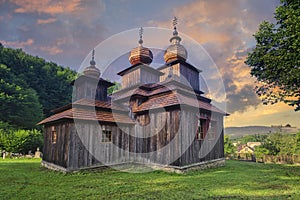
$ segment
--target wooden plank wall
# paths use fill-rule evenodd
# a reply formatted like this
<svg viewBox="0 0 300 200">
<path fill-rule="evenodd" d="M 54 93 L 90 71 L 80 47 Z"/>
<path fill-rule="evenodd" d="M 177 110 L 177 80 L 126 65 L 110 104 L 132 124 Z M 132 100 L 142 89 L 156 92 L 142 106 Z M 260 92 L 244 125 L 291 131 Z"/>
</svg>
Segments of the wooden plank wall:
<svg viewBox="0 0 300 200">
<path fill-rule="evenodd" d="M 134 85 L 140 82 L 140 68 L 139 68 L 135 70 L 130 72 L 131 73 L 126 74 L 122 76 L 122 88 L 126 88 Z"/>
<path fill-rule="evenodd" d="M 52 125 L 48 126 L 45 126 L 44 139 L 43 160 L 65 167 L 67 167 L 68 159 L 68 154 L 70 133 L 69 129 L 70 123 L 68 122 L 64 122 L 53 125 L 56 129 L 57 137 L 56 143 L 52 143 Z"/>
<path fill-rule="evenodd" d="M 164 73 L 164 74 L 160 76 L 160 80 L 161 82 L 167 79 L 167 76 L 168 78 L 170 68 L 168 67 L 161 69 L 160 72 Z M 178 64 L 172 65 L 173 71 L 173 75 L 175 75 L 179 77 L 180 77 L 180 67 L 179 62 Z"/>
<path fill-rule="evenodd" d="M 75 127 L 74 123 L 69 122 L 59 123 L 55 125 L 57 132 L 57 140 L 56 144 L 51 144 L 51 126 L 45 126 L 44 160 L 70 169 L 76 169 L 84 167 L 88 167 L 97 164 L 114 164 L 128 162 L 133 162 L 159 164 L 170 164 L 176 166 L 183 166 L 195 163 L 212 160 L 224 157 L 223 134 L 223 116 L 217 116 L 218 124 L 218 129 L 221 133 L 220 137 L 216 137 L 216 141 L 212 140 L 205 142 L 205 148 L 211 149 L 208 154 L 201 157 L 199 153 L 204 144 L 204 140 L 196 140 L 196 135 L 197 121 L 198 117 L 196 112 L 192 110 L 177 109 L 161 112 L 150 112 L 150 123 L 144 126 L 138 125 L 132 127 L 120 126 L 120 128 L 115 124 L 102 124 L 99 126 L 98 122 L 77 122 Z M 101 142 L 101 129 L 112 130 L 112 142 L 105 143 Z M 137 116 L 140 121 L 146 119 L 147 113 Z"/>
<path fill-rule="evenodd" d="M 199 73 L 194 70 L 190 69 L 190 68 L 183 65 L 179 63 L 172 65 L 173 71 L 173 75 L 180 77 L 180 82 L 185 83 L 183 84 L 191 85 L 192 88 L 196 90 L 199 90 L 200 86 L 199 85 Z M 159 70 L 165 74 L 161 76 L 160 77 L 160 81 L 163 81 L 168 78 L 169 72 L 170 67 L 166 67 L 166 68 Z"/>
<path fill-rule="evenodd" d="M 149 72 L 148 70 L 141 68 L 140 71 L 141 69 L 140 78 L 140 82 L 145 84 L 150 83 L 158 83 L 159 81 L 159 75 L 152 73 L 154 72 Z"/>
<path fill-rule="evenodd" d="M 181 143 L 183 153 L 180 160 L 180 166 L 190 165 L 190 164 L 202 162 L 222 158 L 224 158 L 224 144 L 223 119 L 223 115 L 214 115 L 214 120 L 217 120 L 217 134 L 215 138 L 211 140 L 205 139 L 207 140 L 198 140 L 195 138 L 197 125 L 196 123 L 190 123 L 193 121 L 195 122 L 199 118 L 193 112 L 187 111 L 182 111 L 182 120 L 186 122 L 182 124 L 182 130 L 187 130 L 182 132 L 182 145 Z M 185 143 L 189 143 L 186 141 L 190 141 L 193 140 L 193 141 L 189 147 L 185 146 Z"/>
<path fill-rule="evenodd" d="M 193 70 L 192 69 L 181 64 L 177 64 L 180 65 L 180 71 L 181 77 L 180 75 L 181 82 L 183 82 L 188 81 L 190 85 L 191 85 L 193 89 L 198 90 L 199 90 L 199 73 L 197 71 Z"/>
<path fill-rule="evenodd" d="M 132 131 L 130 127 L 122 126 L 121 125 L 119 129 L 115 124 L 105 124 L 98 125 L 98 123 L 76 122 L 76 128 L 74 123 L 71 127 L 70 149 L 69 158 L 69 163 L 68 168 L 72 169 L 76 169 L 84 167 L 88 167 L 97 164 L 114 164 L 124 162 L 129 162 L 130 160 L 129 150 L 130 146 L 130 135 L 124 133 Z M 111 130 L 112 136 L 112 142 L 101 142 L 102 137 L 101 132 L 103 129 L 107 130 Z"/>
</svg>

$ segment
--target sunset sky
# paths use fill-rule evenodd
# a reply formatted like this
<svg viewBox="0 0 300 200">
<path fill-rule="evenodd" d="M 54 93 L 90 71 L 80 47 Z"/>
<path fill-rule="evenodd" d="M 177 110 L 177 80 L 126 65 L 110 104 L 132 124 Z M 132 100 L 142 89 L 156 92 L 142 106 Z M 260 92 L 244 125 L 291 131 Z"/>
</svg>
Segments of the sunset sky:
<svg viewBox="0 0 300 200">
<path fill-rule="evenodd" d="M 250 68 L 244 64 L 247 54 L 255 45 L 253 35 L 257 30 L 259 24 L 264 20 L 272 21 L 275 9 L 279 4 L 279 0 L 230 0 L 222 1 L 218 0 L 184 1 L 160 1 L 156 0 L 150 1 L 127 0 L 115 1 L 79 0 L 64 0 L 60 1 L 42 0 L 0 0 L 0 41 L 5 47 L 21 48 L 29 54 L 36 55 L 64 66 L 68 66 L 73 69 L 78 70 L 81 64 L 92 49 L 108 38 L 121 32 L 142 27 L 152 27 L 171 28 L 171 20 L 174 16 L 178 16 L 178 31 L 190 37 L 203 46 L 215 63 L 222 77 L 227 97 L 227 112 L 231 114 L 225 121 L 225 126 L 272 125 L 284 125 L 288 123 L 294 126 L 300 127 L 300 112 L 295 112 L 293 108 L 281 103 L 270 106 L 264 106 L 253 91 L 255 79 L 250 76 Z M 126 58 L 124 66 L 128 67 L 129 63 Z M 169 46 L 169 41 L 165 40 L 165 46 Z M 98 62 L 100 55 L 96 54 Z M 134 43 L 132 48 L 138 44 Z M 188 52 L 193 50 L 187 48 Z"/>
</svg>

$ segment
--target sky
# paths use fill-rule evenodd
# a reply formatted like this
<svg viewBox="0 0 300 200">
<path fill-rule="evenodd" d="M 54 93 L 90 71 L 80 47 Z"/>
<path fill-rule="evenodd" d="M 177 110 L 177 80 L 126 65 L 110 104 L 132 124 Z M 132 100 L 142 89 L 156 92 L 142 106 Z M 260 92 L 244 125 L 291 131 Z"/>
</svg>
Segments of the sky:
<svg viewBox="0 0 300 200">
<path fill-rule="evenodd" d="M 201 45 L 215 63 L 226 93 L 227 112 L 232 114 L 225 119 L 225 126 L 280 125 L 290 124 L 294 126 L 300 127 L 300 112 L 295 112 L 293 108 L 282 103 L 267 106 L 263 105 L 255 93 L 255 78 L 250 76 L 250 67 L 244 64 L 248 52 L 255 47 L 255 41 L 253 35 L 257 30 L 259 25 L 263 20 L 272 21 L 275 8 L 280 4 L 279 0 L 229 0 L 223 1 L 215 0 L 185 1 L 179 0 L 161 1 L 157 0 L 149 1 L 127 0 L 114 1 L 96 0 L 0 0 L 0 43 L 7 47 L 20 48 L 30 54 L 39 56 L 63 66 L 67 66 L 78 71 L 93 48 L 106 41 L 129 30 L 130 33 L 140 27 L 154 27 L 168 29 L 172 28 L 171 21 L 175 15 L 178 19 L 178 31 L 183 37 L 188 53 L 196 55 L 195 49 L 188 42 L 188 38 Z M 123 55 L 119 55 L 119 61 L 115 61 L 114 72 L 129 66 L 126 51 Z M 138 44 L 123 37 L 124 41 L 118 43 L 133 43 L 128 48 L 128 52 Z M 159 36 L 159 41 L 165 43 L 159 48 L 166 48 L 170 42 L 164 37 Z M 102 58 L 98 51 L 96 60 L 98 64 Z M 145 44 L 150 45 L 154 40 L 149 37 Z M 191 56 L 187 61 L 193 61 Z M 144 38 L 147 36 L 145 31 Z"/>
</svg>

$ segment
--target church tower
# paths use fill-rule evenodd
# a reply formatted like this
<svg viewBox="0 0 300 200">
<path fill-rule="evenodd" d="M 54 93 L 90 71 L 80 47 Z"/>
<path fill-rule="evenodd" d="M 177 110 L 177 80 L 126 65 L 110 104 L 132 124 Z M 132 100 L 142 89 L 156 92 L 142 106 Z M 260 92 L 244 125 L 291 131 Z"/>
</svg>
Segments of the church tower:
<svg viewBox="0 0 300 200">
<path fill-rule="evenodd" d="M 129 57 L 129 60 L 132 66 L 118 73 L 118 75 L 122 76 L 122 89 L 128 88 L 132 86 L 142 85 L 144 84 L 151 83 L 155 83 L 159 82 L 159 78 L 163 73 L 149 66 L 151 63 L 153 59 L 153 55 L 151 51 L 151 50 L 146 47 L 143 46 L 143 42 L 142 37 L 143 33 L 143 29 L 141 26 L 139 33 L 140 38 L 138 42 L 139 46 L 131 50 Z"/>
<path fill-rule="evenodd" d="M 75 87 L 75 100 L 83 99 L 87 99 L 104 101 L 108 101 L 107 93 L 107 89 L 115 84 L 98 77 L 102 74 L 101 73 L 100 70 L 96 67 L 96 63 L 94 59 L 95 54 L 95 50 L 93 50 L 92 53 L 92 58 L 90 62 L 90 66 L 86 67 L 83 72 L 83 75 L 80 75 L 76 80 L 71 83 L 72 86 Z"/>
<path fill-rule="evenodd" d="M 164 73 L 160 78 L 161 82 L 166 80 L 167 78 L 171 78 L 171 77 L 178 80 L 182 83 L 189 85 L 196 91 L 200 91 L 199 80 L 199 74 L 201 71 L 190 64 L 186 62 L 188 55 L 187 51 L 184 46 L 180 44 L 181 40 L 180 36 L 178 35 L 177 26 L 176 28 L 177 23 L 177 19 L 178 18 L 174 17 L 173 22 L 173 29 L 174 27 L 173 35 L 170 39 L 170 43 L 169 47 L 165 50 L 164 57 L 165 63 L 166 64 L 161 67 L 157 69 Z"/>
</svg>

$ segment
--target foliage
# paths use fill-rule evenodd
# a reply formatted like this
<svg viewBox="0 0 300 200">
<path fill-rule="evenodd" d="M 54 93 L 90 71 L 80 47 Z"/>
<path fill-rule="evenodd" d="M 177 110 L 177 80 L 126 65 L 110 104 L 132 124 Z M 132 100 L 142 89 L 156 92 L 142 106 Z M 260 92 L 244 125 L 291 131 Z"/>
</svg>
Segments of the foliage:
<svg viewBox="0 0 300 200">
<path fill-rule="evenodd" d="M 72 87 L 70 87 L 70 82 L 75 78 L 75 72 L 68 68 L 64 68 L 52 62 L 47 62 L 41 58 L 32 56 L 27 54 L 20 49 L 16 49 L 6 48 L 0 45 L 0 109 L 0 120 L 18 128 L 32 129 L 37 122 L 44 116 L 49 116 L 51 110 L 71 102 Z"/>
<path fill-rule="evenodd" d="M 300 140 L 298 140 L 298 136 L 290 134 L 289 134 L 276 133 L 268 135 L 268 136 L 259 149 L 255 148 L 255 153 L 259 153 L 258 154 L 262 151 L 269 155 L 290 155 L 298 153 L 297 150 L 297 148 L 300 144 Z"/>
<path fill-rule="evenodd" d="M 117 82 L 114 82 L 114 85 L 110 87 L 109 87 L 107 92 L 109 95 L 116 91 L 119 91 L 117 90 L 121 89 L 121 84 Z"/>
<path fill-rule="evenodd" d="M 300 1 L 285 0 L 281 0 L 281 5 L 276 10 L 275 15 L 276 23 L 272 23 L 264 21 L 260 24 L 259 29 L 254 35 L 256 42 L 256 46 L 249 55 L 245 63 L 251 66 L 251 75 L 257 78 L 258 84 L 256 88 L 257 95 L 261 96 L 264 104 L 282 102 L 284 102 L 291 106 L 295 107 L 295 111 L 300 110 L 300 92 L 299 88 L 300 82 L 300 21 Z"/>
<path fill-rule="evenodd" d="M 296 141 L 295 154 L 296 154 L 300 155 L 300 132 L 296 134 Z"/>
<path fill-rule="evenodd" d="M 157 171 L 146 173 L 127 173 L 111 170 L 106 170 L 95 172 L 86 172 L 67 174 L 46 170 L 40 167 L 40 159 L 24 159 L 20 160 L 16 159 L 0 159 L 0 186 L 1 188 L 0 199 L 109 199 L 300 199 L 299 183 L 300 179 L 300 168 L 295 166 L 267 164 L 233 161 L 226 161 L 226 166 L 218 168 L 192 172 L 185 174 L 176 174 Z"/>
<path fill-rule="evenodd" d="M 12 130 L 8 131 L 0 130 L 0 149 L 7 151 L 5 152 L 20 153 L 25 154 L 29 151 L 35 152 L 37 148 L 37 147 L 42 148 L 43 142 L 43 137 L 41 132 L 37 130 Z"/>
<path fill-rule="evenodd" d="M 235 152 L 236 150 L 236 149 L 233 144 L 228 135 L 225 135 L 224 138 L 224 153 L 227 154 L 231 154 Z"/>
<path fill-rule="evenodd" d="M 41 119 L 43 114 L 42 111 L 42 107 L 39 102 L 38 97 L 35 91 L 30 88 L 26 88 L 25 83 L 21 83 L 24 81 L 18 79 L 10 72 L 11 70 L 4 65 L 0 64 L 0 73 L 2 78 L 0 80 L 0 106 L 1 104 L 0 111 L 0 120 L 5 121 L 9 125 L 20 128 L 26 128 L 30 129 L 35 127 L 36 123 Z"/>
<path fill-rule="evenodd" d="M 264 155 L 269 155 L 270 153 L 268 149 L 262 146 L 256 146 L 255 149 L 254 153 L 255 153 L 256 158 L 261 158 L 259 159 L 263 158 Z"/>
</svg>

